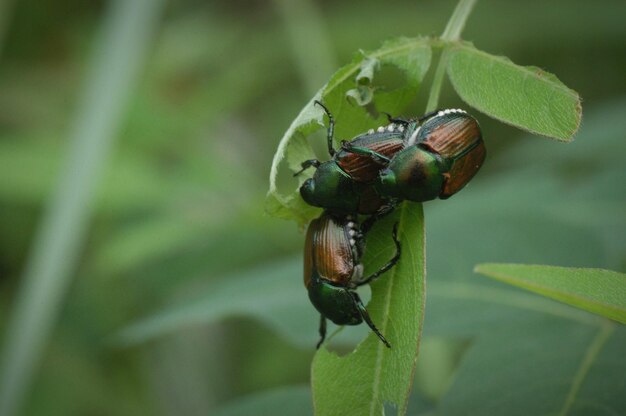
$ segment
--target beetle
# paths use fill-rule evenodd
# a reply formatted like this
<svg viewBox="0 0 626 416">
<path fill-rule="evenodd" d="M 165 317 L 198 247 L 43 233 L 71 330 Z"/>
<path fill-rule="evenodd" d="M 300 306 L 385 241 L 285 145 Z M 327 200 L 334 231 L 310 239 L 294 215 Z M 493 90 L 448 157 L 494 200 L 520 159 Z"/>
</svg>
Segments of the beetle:
<svg viewBox="0 0 626 416">
<path fill-rule="evenodd" d="M 401 253 L 400 243 L 397 238 L 397 222 L 393 228 L 392 235 L 396 248 L 396 253 L 385 265 L 367 277 L 363 277 L 363 265 L 361 260 L 365 247 L 365 235 L 378 217 L 370 217 L 361 224 L 352 215 L 342 215 L 325 211 L 309 224 L 306 235 L 304 253 L 304 284 L 308 291 L 309 299 L 320 314 L 320 324 L 319 328 L 320 340 L 316 346 L 318 349 L 326 338 L 326 318 L 338 325 L 356 325 L 365 322 L 387 347 L 391 348 L 389 343 L 375 326 L 356 290 L 357 287 L 370 283 L 394 266 L 399 260 Z"/>
<path fill-rule="evenodd" d="M 422 202 L 437 198 L 446 199 L 458 192 L 469 182 L 478 171 L 485 160 L 486 152 L 480 128 L 476 119 L 463 110 L 457 109 L 447 109 L 438 111 L 419 126 L 405 148 L 399 151 L 389 158 L 382 154 L 372 155 L 372 149 L 361 149 L 344 142 L 343 150 L 364 156 L 368 155 L 379 164 L 381 160 L 385 167 L 381 169 L 373 186 L 381 198 Z"/>
<path fill-rule="evenodd" d="M 335 121 L 327 107 L 319 101 L 315 101 L 325 112 L 329 120 L 327 132 L 327 146 L 331 160 L 324 162 L 314 159 L 304 161 L 301 165 L 302 169 L 294 174 L 295 177 L 310 167 L 316 167 L 315 174 L 300 186 L 300 195 L 308 204 L 345 214 L 372 214 L 381 208 L 385 209 L 388 200 L 375 191 L 370 184 L 377 179 L 379 170 L 388 162 L 393 155 L 404 148 L 414 137 L 422 119 L 428 118 L 430 114 L 420 118 L 406 120 L 392 117 L 387 113 L 389 124 L 358 135 L 349 142 L 343 140 L 341 150 L 333 149 L 333 141 Z"/>
</svg>

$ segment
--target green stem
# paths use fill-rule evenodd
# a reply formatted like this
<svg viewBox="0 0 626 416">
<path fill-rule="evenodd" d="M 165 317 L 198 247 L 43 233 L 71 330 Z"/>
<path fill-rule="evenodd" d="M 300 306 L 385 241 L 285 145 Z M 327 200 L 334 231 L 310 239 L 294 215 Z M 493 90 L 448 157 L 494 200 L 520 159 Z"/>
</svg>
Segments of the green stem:
<svg viewBox="0 0 626 416">
<path fill-rule="evenodd" d="M 441 40 L 445 42 L 435 73 L 430 91 L 425 113 L 435 110 L 438 106 L 439 98 L 443 83 L 444 75 L 449 59 L 449 44 L 459 40 L 461 33 L 470 14 L 477 0 L 460 0 L 448 22 L 444 31 L 441 36 Z"/>
<path fill-rule="evenodd" d="M 477 0 L 460 0 L 451 16 L 441 37 L 442 40 L 450 42 L 459 40 L 461 33 L 463 30 L 466 22 Z"/>
<path fill-rule="evenodd" d="M 443 83 L 443 80 L 449 56 L 448 50 L 445 46 L 441 54 L 436 70 L 430 90 L 428 101 L 426 107 L 425 113 L 433 112 L 438 106 L 439 98 Z"/>
</svg>

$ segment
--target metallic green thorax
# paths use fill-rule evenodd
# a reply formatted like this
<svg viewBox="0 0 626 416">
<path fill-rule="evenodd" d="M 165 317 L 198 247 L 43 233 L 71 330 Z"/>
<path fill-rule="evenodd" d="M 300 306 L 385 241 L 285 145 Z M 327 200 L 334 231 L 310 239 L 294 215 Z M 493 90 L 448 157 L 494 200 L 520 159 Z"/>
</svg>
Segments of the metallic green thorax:
<svg viewBox="0 0 626 416">
<path fill-rule="evenodd" d="M 437 198 L 445 199 L 456 193 L 466 185 L 481 167 L 485 157 L 485 148 L 477 121 L 463 110 L 441 110 L 424 122 L 408 141 L 409 146 L 395 154 L 385 169 L 381 170 L 374 187 L 381 197 L 423 202 Z"/>
<path fill-rule="evenodd" d="M 412 146 L 398 153 L 386 169 L 380 172 L 379 179 L 375 186 L 376 191 L 385 196 L 395 198 L 420 202 L 434 199 L 439 196 L 445 179 L 443 175 L 445 168 L 443 163 L 439 157 L 424 150 L 417 146 Z"/>
<path fill-rule="evenodd" d="M 308 289 L 309 298 L 311 302 L 320 313 L 333 322 L 338 325 L 359 325 L 363 320 L 352 294 L 347 288 L 335 286 L 314 276 Z"/>
</svg>

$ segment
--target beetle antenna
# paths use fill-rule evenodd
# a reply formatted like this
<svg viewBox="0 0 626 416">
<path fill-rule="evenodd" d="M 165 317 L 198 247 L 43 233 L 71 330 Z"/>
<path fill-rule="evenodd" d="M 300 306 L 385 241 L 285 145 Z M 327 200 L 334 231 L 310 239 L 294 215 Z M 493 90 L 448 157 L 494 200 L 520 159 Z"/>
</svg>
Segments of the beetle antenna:
<svg viewBox="0 0 626 416">
<path fill-rule="evenodd" d="M 302 169 L 292 175 L 295 177 L 299 175 L 307 169 L 312 166 L 316 168 L 320 167 L 321 162 L 315 159 L 305 160 L 301 165 Z"/>
<path fill-rule="evenodd" d="M 332 158 L 336 152 L 333 146 L 333 141 L 335 121 L 331 113 L 327 107 L 319 101 L 315 99 L 314 103 L 322 107 L 326 114 L 329 120 L 329 126 L 327 130 L 327 144 L 329 153 Z"/>
<path fill-rule="evenodd" d="M 443 111 L 440 109 L 438 109 L 427 113 L 419 118 L 418 117 L 418 122 L 420 123 L 434 116 L 441 111 Z"/>
</svg>

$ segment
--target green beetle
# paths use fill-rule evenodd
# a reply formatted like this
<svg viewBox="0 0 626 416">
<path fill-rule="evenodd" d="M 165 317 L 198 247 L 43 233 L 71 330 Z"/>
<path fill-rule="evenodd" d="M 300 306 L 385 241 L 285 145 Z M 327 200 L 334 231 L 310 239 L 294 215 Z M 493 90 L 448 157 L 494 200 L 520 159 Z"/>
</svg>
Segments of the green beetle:
<svg viewBox="0 0 626 416">
<path fill-rule="evenodd" d="M 392 235 L 396 248 L 396 255 L 371 276 L 363 277 L 363 267 L 361 260 L 365 246 L 364 236 L 377 218 L 371 217 L 363 222 L 361 227 L 353 216 L 335 214 L 325 211 L 321 216 L 311 222 L 307 230 L 304 253 L 304 282 L 311 302 L 321 315 L 319 331 L 321 338 L 317 345 L 318 349 L 326 337 L 326 318 L 338 325 L 356 325 L 365 322 L 387 347 L 391 346 L 375 326 L 355 289 L 360 286 L 370 283 L 395 265 L 399 259 L 401 251 L 397 235 L 397 223 L 394 227 Z"/>
<path fill-rule="evenodd" d="M 342 142 L 342 148 L 338 151 L 333 148 L 334 119 L 329 111 L 320 101 L 314 102 L 323 108 L 329 119 L 329 126 L 327 132 L 327 140 L 328 152 L 332 159 L 324 163 L 316 159 L 307 160 L 301 164 L 302 168 L 294 177 L 310 167 L 315 167 L 316 171 L 313 176 L 305 181 L 300 188 L 300 194 L 308 204 L 345 214 L 373 214 L 386 205 L 388 200 L 372 189 L 372 184 L 377 178 L 379 172 L 394 154 L 403 149 L 415 134 L 421 120 L 428 118 L 430 114 L 418 119 L 395 119 L 388 115 L 389 124 L 359 135 L 349 141 Z"/>
<path fill-rule="evenodd" d="M 418 127 L 404 149 L 385 161 L 386 167 L 380 170 L 378 178 L 373 185 L 378 194 L 383 198 L 421 202 L 437 198 L 446 199 L 458 192 L 469 182 L 478 171 L 485 160 L 486 152 L 480 128 L 475 118 L 460 109 L 439 110 Z M 353 152 L 360 155 L 370 155 L 376 162 L 384 159 L 385 155 L 371 155 L 371 152 L 348 145 L 344 145 L 344 150 Z"/>
</svg>

